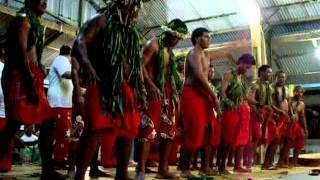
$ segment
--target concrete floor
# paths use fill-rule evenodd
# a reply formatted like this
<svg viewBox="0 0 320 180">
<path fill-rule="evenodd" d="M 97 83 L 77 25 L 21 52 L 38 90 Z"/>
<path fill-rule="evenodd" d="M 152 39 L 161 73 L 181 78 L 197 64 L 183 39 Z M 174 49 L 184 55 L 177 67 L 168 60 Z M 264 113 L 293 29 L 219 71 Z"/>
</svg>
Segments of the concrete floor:
<svg viewBox="0 0 320 180">
<path fill-rule="evenodd" d="M 310 170 L 316 167 L 298 167 L 287 169 L 282 169 L 270 171 L 263 170 L 265 171 L 260 170 L 260 166 L 255 166 L 253 169 L 253 173 L 249 174 L 232 174 L 228 176 L 219 176 L 215 178 L 218 180 L 222 179 L 239 180 L 249 180 L 247 179 L 257 180 L 255 179 L 264 180 L 278 179 L 287 180 L 301 180 L 299 179 L 308 180 L 315 180 L 315 179 L 319 180 L 320 176 L 311 176 L 307 175 Z M 14 165 L 12 172 L 6 173 L 0 173 L 0 180 L 34 180 L 39 179 L 40 173 L 41 168 L 37 165 L 29 165 L 23 164 L 25 165 Z M 130 177 L 134 177 L 134 167 L 129 167 Z M 149 180 L 155 179 L 155 174 L 148 174 L 146 179 Z M 114 175 L 116 169 L 103 169 L 104 171 L 109 172 Z M 172 172 L 177 172 L 175 166 L 170 167 Z M 98 180 L 108 180 L 113 178 L 98 178 Z M 92 179 L 87 176 L 86 180 Z M 61 173 L 66 173 L 65 171 L 61 171 Z M 197 175 L 196 171 L 192 172 Z"/>
<path fill-rule="evenodd" d="M 246 180 L 250 179 L 255 180 L 257 179 L 262 180 L 273 180 L 277 179 L 284 180 L 320 180 L 320 176 L 309 176 L 308 174 L 311 170 L 316 168 L 320 169 L 320 164 L 319 167 L 298 167 L 286 169 L 281 169 L 270 171 L 265 171 L 267 170 L 262 171 L 259 166 L 253 166 L 253 173 L 249 174 L 232 174 L 228 176 L 221 176 L 214 178 L 218 180 L 222 179 L 239 180 Z M 0 173 L 0 180 L 38 180 L 40 175 L 41 168 L 39 165 L 25 164 L 20 165 L 13 165 L 13 171 L 6 173 Z M 320 139 L 316 140 L 307 140 L 305 150 L 306 153 L 320 153 Z M 135 176 L 135 168 L 130 166 L 129 170 L 130 176 L 133 177 Z M 155 179 L 156 174 L 148 174 L 145 180 L 150 180 Z M 115 169 L 109 168 L 111 169 L 101 169 L 114 175 L 115 173 Z M 170 171 L 178 173 L 175 166 L 170 166 Z M 98 178 L 98 180 L 108 180 L 113 178 Z M 86 180 L 91 180 L 91 178 L 87 175 Z M 196 176 L 198 172 L 194 171 L 193 174 Z M 61 173 L 66 173 L 66 171 L 61 171 Z M 232 172 L 232 168 L 228 169 Z"/>
</svg>

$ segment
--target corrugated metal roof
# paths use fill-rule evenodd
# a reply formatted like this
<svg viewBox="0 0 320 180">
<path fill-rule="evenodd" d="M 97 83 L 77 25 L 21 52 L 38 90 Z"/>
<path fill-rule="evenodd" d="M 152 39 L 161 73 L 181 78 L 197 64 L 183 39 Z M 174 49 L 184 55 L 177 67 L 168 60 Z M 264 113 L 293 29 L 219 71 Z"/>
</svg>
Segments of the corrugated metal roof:
<svg viewBox="0 0 320 180">
<path fill-rule="evenodd" d="M 320 15 L 320 1 L 300 0 L 258 0 L 260 5 L 263 9 L 263 13 L 270 19 L 267 20 L 271 23 L 275 23 L 284 22 L 290 20 L 302 20 L 306 18 L 319 17 Z"/>
<path fill-rule="evenodd" d="M 272 34 L 275 36 L 291 34 L 296 33 L 306 32 L 315 31 L 319 31 L 320 27 L 320 20 L 315 20 L 315 21 L 299 23 L 300 24 L 289 24 L 277 25 L 272 27 Z"/>
</svg>

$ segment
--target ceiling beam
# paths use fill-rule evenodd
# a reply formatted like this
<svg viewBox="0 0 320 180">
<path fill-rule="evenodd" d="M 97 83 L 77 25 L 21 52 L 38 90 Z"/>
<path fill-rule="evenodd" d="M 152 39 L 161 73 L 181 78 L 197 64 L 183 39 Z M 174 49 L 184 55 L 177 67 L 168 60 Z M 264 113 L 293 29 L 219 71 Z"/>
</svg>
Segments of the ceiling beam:
<svg viewBox="0 0 320 180">
<path fill-rule="evenodd" d="M 76 37 L 77 29 L 78 28 L 69 25 L 60 23 L 47 20 L 46 20 L 42 18 L 41 21 L 41 22 L 43 26 L 60 32 L 64 32 L 64 33 L 74 37 L 75 35 Z M 0 5 L 0 12 L 14 17 L 16 14 L 17 10 L 3 5 Z"/>
<path fill-rule="evenodd" d="M 317 0 L 306 0 L 308 1 L 304 1 L 298 2 L 288 3 L 277 5 L 266 7 L 262 8 L 265 10 L 276 9 L 280 8 L 293 6 L 302 5 L 313 3 L 319 3 L 319 1 Z"/>
<path fill-rule="evenodd" d="M 287 35 L 274 36 L 271 40 L 274 42 L 281 43 L 285 43 L 301 41 L 310 41 L 316 39 L 316 40 L 320 39 L 320 30 L 315 30 L 317 31 L 303 32 L 299 33 L 295 33 Z"/>
<path fill-rule="evenodd" d="M 187 24 L 188 23 L 190 23 L 195 22 L 208 20 L 221 18 L 225 17 L 234 16 L 232 15 L 236 15 L 239 13 L 233 12 L 231 13 L 227 13 L 219 15 L 213 16 L 203 17 L 194 19 L 186 20 L 183 22 Z M 146 27 L 145 29 L 149 30 L 149 29 L 153 30 L 152 29 L 160 28 L 162 26 L 160 25 L 156 25 L 154 26 Z"/>
<path fill-rule="evenodd" d="M 67 24 L 71 26 L 72 26 L 71 22 L 67 19 L 63 17 L 60 16 L 48 11 L 45 12 L 45 13 L 50 16 L 61 22 L 65 24 Z M 14 1 L 19 3 L 24 4 L 24 2 L 20 0 L 14 0 Z"/>
</svg>

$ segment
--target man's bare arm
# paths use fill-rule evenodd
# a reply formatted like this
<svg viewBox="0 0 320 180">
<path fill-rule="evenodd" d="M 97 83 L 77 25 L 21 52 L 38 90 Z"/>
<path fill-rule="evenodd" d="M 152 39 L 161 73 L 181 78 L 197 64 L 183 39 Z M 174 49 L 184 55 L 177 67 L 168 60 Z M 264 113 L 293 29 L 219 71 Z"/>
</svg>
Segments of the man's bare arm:
<svg viewBox="0 0 320 180">
<path fill-rule="evenodd" d="M 96 73 L 92 66 L 88 57 L 87 47 L 91 44 L 96 37 L 105 27 L 105 16 L 101 15 L 98 15 L 91 20 L 87 22 L 81 30 L 80 34 L 76 40 L 74 44 L 72 52 L 72 56 L 77 60 L 80 65 L 84 67 L 85 74 L 86 73 L 87 73 L 89 84 L 93 84 L 97 78 Z"/>
<path fill-rule="evenodd" d="M 159 48 L 157 43 L 157 39 L 153 39 L 147 43 L 143 50 L 143 75 L 145 82 L 149 87 L 149 92 L 151 97 L 156 99 L 160 99 L 161 97 L 161 93 L 159 89 L 155 84 L 151 78 L 150 77 L 147 68 L 150 65 L 154 65 L 154 61 L 153 61 L 155 53 L 159 52 Z"/>
</svg>

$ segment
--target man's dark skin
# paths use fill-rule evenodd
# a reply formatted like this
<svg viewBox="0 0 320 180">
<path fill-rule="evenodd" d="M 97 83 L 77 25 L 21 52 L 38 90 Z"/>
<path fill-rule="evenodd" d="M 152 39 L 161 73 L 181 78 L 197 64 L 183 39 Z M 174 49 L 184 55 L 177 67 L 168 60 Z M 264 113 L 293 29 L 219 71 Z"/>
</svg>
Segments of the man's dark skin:
<svg viewBox="0 0 320 180">
<path fill-rule="evenodd" d="M 103 34 L 106 28 L 106 17 L 103 13 L 90 20 L 83 26 L 73 48 L 73 60 L 79 63 L 79 67 L 73 67 L 72 71 L 74 84 L 75 106 L 80 105 L 84 100 L 82 96 L 78 71 L 79 68 L 82 70 L 83 76 L 82 81 L 88 86 L 96 84 L 99 79 L 95 69 L 91 63 L 98 60 L 96 59 L 101 59 L 103 52 L 102 44 Z M 86 170 L 95 154 L 99 144 L 101 134 L 109 130 L 91 130 L 89 122 L 85 127 L 83 134 L 81 138 L 77 165 L 77 169 L 75 177 L 76 180 L 84 180 Z M 127 170 L 132 144 L 132 140 L 126 138 L 120 137 L 116 139 L 117 159 L 116 179 L 121 180 L 125 180 L 129 179 Z M 127 15 L 129 21 L 133 22 L 137 20 L 138 14 L 140 7 L 134 4 L 130 4 L 129 6 L 119 10 L 123 19 L 126 19 Z M 124 59 L 124 79 L 127 80 L 131 69 L 130 65 Z M 77 64 L 72 62 L 73 66 Z"/>
<path fill-rule="evenodd" d="M 156 81 L 157 69 L 158 69 L 157 64 L 158 56 L 160 52 L 159 37 L 155 37 L 149 41 L 143 50 L 143 61 L 144 65 L 143 72 L 145 83 L 146 83 L 148 98 L 159 100 L 163 97 L 160 90 L 157 86 L 155 82 Z M 158 176 L 165 177 L 169 177 L 168 166 L 168 157 L 169 157 L 172 144 L 172 140 L 160 139 L 160 160 L 158 170 Z M 170 55 L 169 48 L 175 47 L 178 43 L 180 39 L 179 38 L 168 33 L 165 33 L 164 38 L 164 71 L 165 81 L 170 83 L 169 78 L 168 70 L 169 66 L 169 59 Z M 138 174 L 136 174 L 142 178 L 144 176 L 146 165 L 146 161 L 149 153 L 150 147 L 150 141 L 144 142 L 139 142 L 138 147 L 138 164 L 137 168 Z"/>
<path fill-rule="evenodd" d="M 219 166 L 219 170 L 221 174 L 229 174 L 229 173 L 226 169 L 225 164 L 228 157 L 228 166 L 231 162 L 232 164 L 232 160 L 234 153 L 235 152 L 231 152 L 231 146 L 226 144 L 225 145 L 222 141 L 221 150 L 221 160 Z M 226 98 L 225 97 L 229 98 L 227 92 L 228 88 L 229 88 L 232 76 L 232 72 L 226 72 L 223 77 L 223 80 L 221 88 L 221 92 L 222 98 Z M 252 65 L 251 63 L 247 63 L 241 62 L 237 64 L 236 71 L 237 77 L 239 78 L 245 74 L 245 73 L 251 69 Z M 252 103 L 256 103 L 250 95 L 249 93 L 246 93 L 243 98 L 243 99 L 241 103 L 247 102 Z M 243 147 L 240 146 L 236 148 L 236 153 L 241 154 L 243 154 Z M 241 168 L 243 167 L 235 167 L 236 170 L 240 170 L 243 171 L 245 170 Z"/>
<path fill-rule="evenodd" d="M 42 57 L 37 57 L 37 48 L 34 41 L 30 40 L 30 34 L 33 34 L 28 18 L 24 15 L 18 15 L 12 22 L 9 27 L 7 35 L 6 52 L 6 63 L 2 80 L 4 95 L 10 91 L 5 85 L 6 79 L 10 81 L 10 72 L 15 70 L 22 74 L 23 79 L 22 82 L 26 88 L 26 96 L 30 103 L 37 105 L 39 102 L 39 93 L 37 87 L 34 86 L 33 78 L 31 76 L 31 72 L 28 65 L 30 61 L 37 61 L 37 59 Z M 39 145 L 42 161 L 42 172 L 41 179 L 65 179 L 66 177 L 62 176 L 54 171 L 53 168 L 51 156 L 52 152 L 53 134 L 53 128 L 54 124 L 53 119 L 49 121 L 43 122 L 40 128 Z M 15 121 L 7 112 L 8 124 L 4 132 L 0 136 L 6 139 L 0 141 L 2 142 L 9 142 L 11 138 L 13 138 L 21 123 Z M 35 17 L 40 18 L 45 12 L 47 5 L 47 0 L 29 0 L 29 4 L 28 6 L 31 12 Z"/>
<path fill-rule="evenodd" d="M 272 77 L 272 70 L 271 68 L 267 68 L 265 71 L 261 71 L 259 79 L 252 87 L 252 92 L 250 93 L 254 94 L 256 101 L 260 103 L 259 104 L 259 106 L 263 106 L 266 105 L 267 101 L 267 95 L 268 94 L 264 93 L 264 97 L 259 97 L 261 91 L 266 92 L 267 90 L 267 82 L 268 84 Z M 270 119 L 272 117 L 273 111 L 272 107 L 267 107 L 268 110 L 267 117 L 262 117 L 261 113 L 257 112 L 256 112 L 258 117 L 260 121 L 264 124 L 266 124 Z M 271 149 L 270 147 L 268 153 L 266 153 L 267 157 L 265 159 L 269 166 L 270 162 L 269 164 L 270 154 L 274 151 L 273 146 Z M 253 141 L 253 152 L 256 152 L 256 150 L 258 142 L 254 140 Z M 260 83 L 262 84 L 262 88 L 264 88 L 265 89 L 260 89 Z M 273 88 L 271 93 L 272 95 L 273 93 Z M 263 125 L 262 129 L 263 127 L 265 130 L 264 126 L 266 125 Z M 259 100 L 263 101 L 261 102 L 259 102 Z"/>
<path fill-rule="evenodd" d="M 211 100 L 212 106 L 216 108 L 217 112 L 220 112 L 219 106 L 216 95 L 210 87 L 208 79 L 210 60 L 209 56 L 205 49 L 209 47 L 210 39 L 208 32 L 204 32 L 201 37 L 197 38 L 196 44 L 195 44 L 193 49 L 189 51 L 185 65 L 185 84 L 188 85 L 201 88 L 210 96 Z M 182 172 L 181 177 L 188 177 L 192 176 L 189 171 L 190 162 L 195 152 L 190 150 L 185 150 L 184 155 L 183 163 L 181 168 Z M 202 164 L 201 170 L 204 174 L 208 174 L 210 171 L 209 163 L 210 147 L 208 146 L 203 147 L 205 156 L 202 160 L 206 161 Z"/>
<path fill-rule="evenodd" d="M 285 84 L 286 82 L 287 76 L 285 72 L 280 72 L 279 70 L 276 75 L 276 83 L 274 89 L 275 92 L 273 96 L 274 97 L 273 100 L 274 103 L 273 108 L 278 115 L 287 117 L 288 122 L 289 120 L 288 112 L 289 110 L 289 98 L 287 97 L 286 90 L 284 94 L 283 92 L 283 88 L 285 88 Z M 285 165 L 286 157 L 288 157 L 290 148 L 289 145 L 289 138 L 285 137 L 282 137 L 283 145 L 280 152 L 280 155 L 278 163 L 278 167 L 286 167 Z M 281 100 L 279 100 L 275 95 L 277 91 L 279 95 L 279 96 Z M 279 103 L 275 103 L 279 101 L 281 101 Z M 283 126 L 286 126 L 286 124 L 283 124 Z"/>
<path fill-rule="evenodd" d="M 301 87 L 299 88 L 296 87 L 294 90 L 294 96 L 291 101 L 289 107 L 290 105 L 290 110 L 292 113 L 291 120 L 293 125 L 297 122 L 298 122 L 302 129 L 302 133 L 303 133 L 305 140 L 308 136 L 308 129 L 306 121 L 305 112 L 305 104 L 303 98 L 304 91 Z M 298 164 L 298 158 L 300 154 L 302 149 L 295 147 L 292 161 L 292 166 L 297 166 Z M 295 110 L 296 108 L 296 112 L 294 112 Z"/>
</svg>

